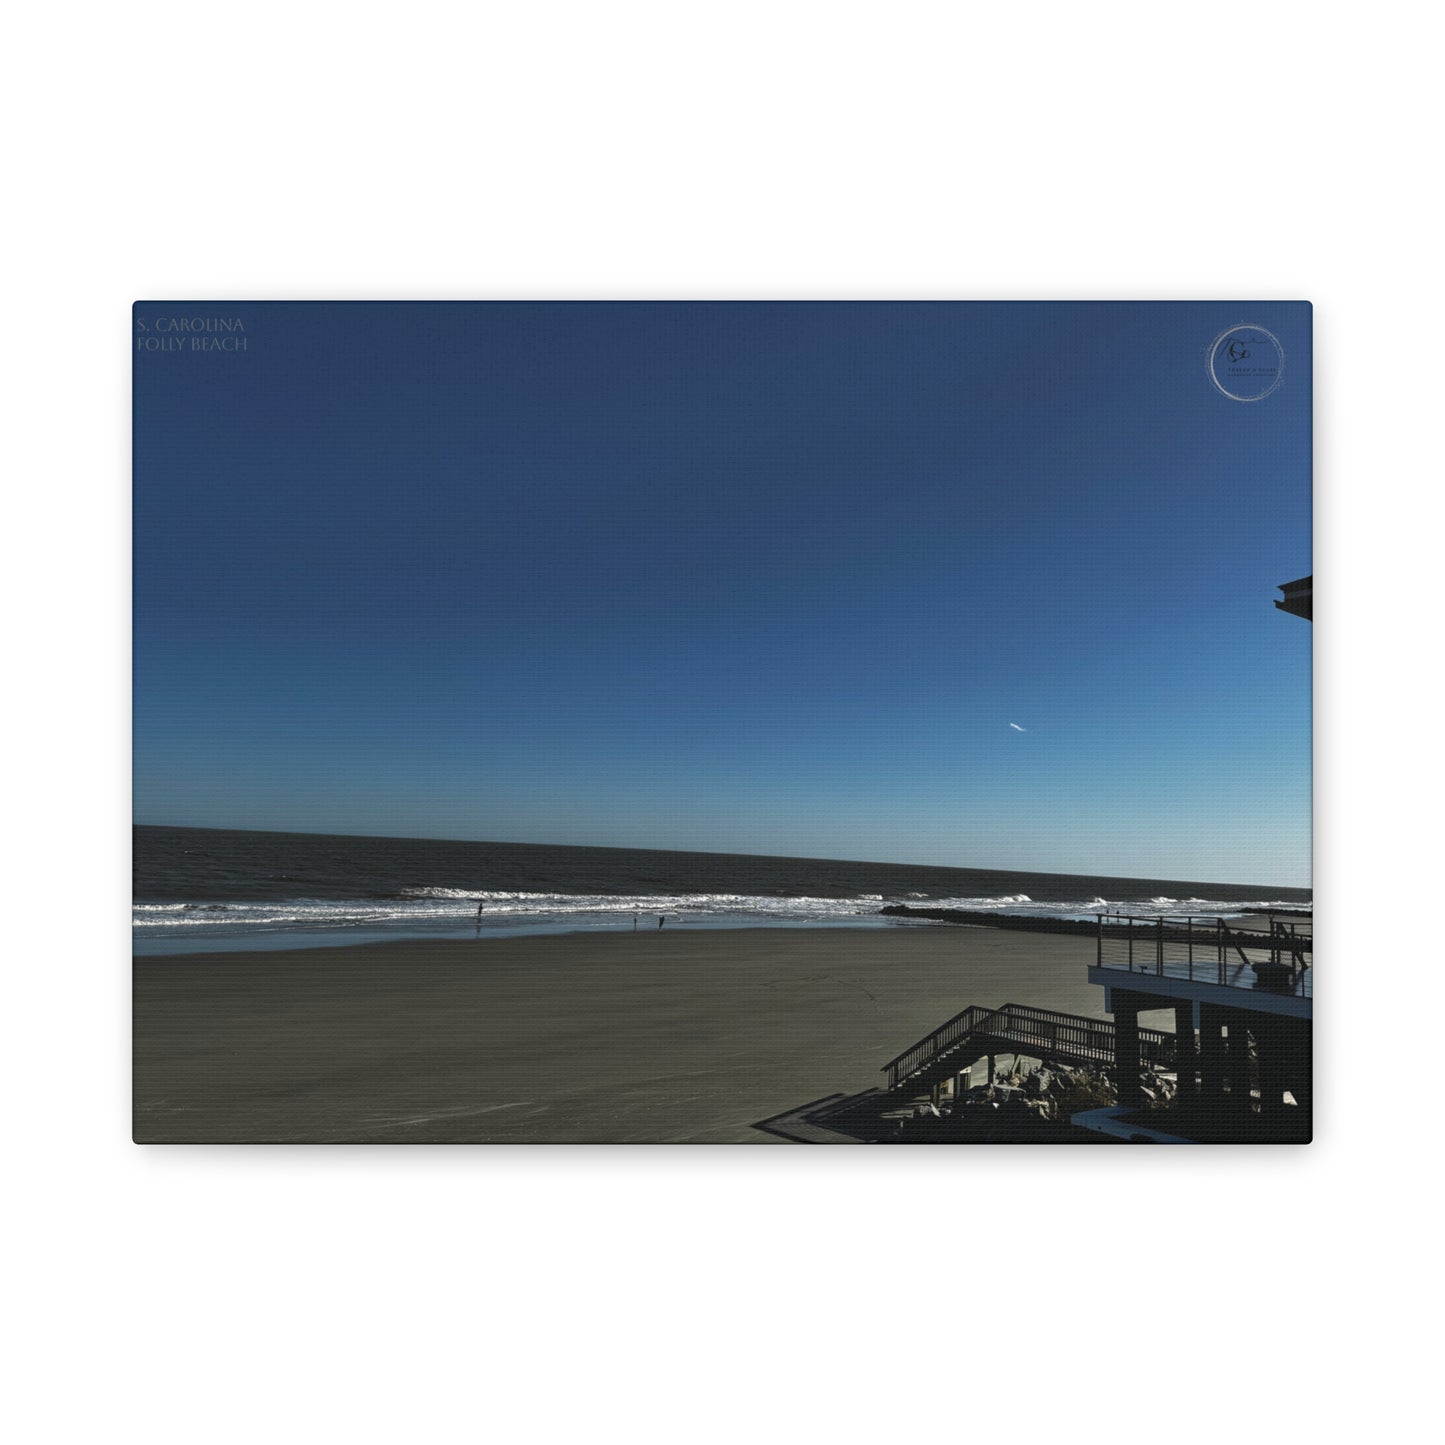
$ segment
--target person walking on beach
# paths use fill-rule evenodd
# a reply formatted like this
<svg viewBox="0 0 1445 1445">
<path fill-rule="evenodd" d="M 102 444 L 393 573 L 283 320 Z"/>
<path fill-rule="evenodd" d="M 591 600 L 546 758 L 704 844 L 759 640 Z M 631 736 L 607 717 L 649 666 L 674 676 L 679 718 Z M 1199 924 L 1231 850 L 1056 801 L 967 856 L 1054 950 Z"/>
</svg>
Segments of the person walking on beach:
<svg viewBox="0 0 1445 1445">
<path fill-rule="evenodd" d="M 485 905 L 484 900 L 479 900 L 476 915 L 476 929 L 479 934 L 481 925 L 483 912 Z"/>
<path fill-rule="evenodd" d="M 660 915 L 658 918 L 658 927 L 660 931 L 663 928 L 665 917 Z"/>
</svg>

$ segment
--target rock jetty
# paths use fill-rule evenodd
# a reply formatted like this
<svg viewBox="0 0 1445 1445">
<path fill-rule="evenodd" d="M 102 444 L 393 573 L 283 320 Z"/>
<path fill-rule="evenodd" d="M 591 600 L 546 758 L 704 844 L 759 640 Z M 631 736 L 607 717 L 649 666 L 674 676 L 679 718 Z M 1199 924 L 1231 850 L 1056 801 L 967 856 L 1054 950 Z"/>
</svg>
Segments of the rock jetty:
<svg viewBox="0 0 1445 1445">
<path fill-rule="evenodd" d="M 921 918 L 950 923 L 1026 931 L 1096 936 L 1098 928 L 1097 921 L 1003 914 L 983 910 L 928 909 L 899 904 L 885 906 L 878 910 L 881 915 Z"/>
</svg>

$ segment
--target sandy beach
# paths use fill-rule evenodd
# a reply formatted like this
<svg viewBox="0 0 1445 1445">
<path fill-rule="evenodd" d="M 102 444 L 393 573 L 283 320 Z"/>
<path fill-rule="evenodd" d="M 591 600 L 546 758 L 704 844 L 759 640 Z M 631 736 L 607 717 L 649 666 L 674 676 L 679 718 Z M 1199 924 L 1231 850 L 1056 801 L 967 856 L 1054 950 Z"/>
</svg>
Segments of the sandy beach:
<svg viewBox="0 0 1445 1445">
<path fill-rule="evenodd" d="M 1086 939 L 942 926 L 879 931 L 769 930 L 538 937 L 470 942 L 415 942 L 307 950 L 138 958 L 134 967 L 134 1109 L 136 1142 L 777 1142 L 753 1124 L 831 1093 L 856 1093 L 879 1085 L 879 1067 L 967 1004 L 1020 1002 L 1102 1017 L 1103 992 L 1085 981 L 1094 946 Z"/>
</svg>

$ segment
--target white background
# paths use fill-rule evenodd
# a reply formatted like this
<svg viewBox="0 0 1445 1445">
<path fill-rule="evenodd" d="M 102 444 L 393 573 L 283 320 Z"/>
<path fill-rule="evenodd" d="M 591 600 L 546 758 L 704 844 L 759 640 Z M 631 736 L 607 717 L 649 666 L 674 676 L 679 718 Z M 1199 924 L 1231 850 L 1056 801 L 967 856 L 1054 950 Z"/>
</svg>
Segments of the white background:
<svg viewBox="0 0 1445 1445">
<path fill-rule="evenodd" d="M 1439 439 L 1438 77 L 1414 7 L 908 4 L 313 5 L 57 5 L 12 16 L 3 69 L 8 300 L 3 338 L 9 703 L 5 1009 L 6 1413 L 19 1440 L 852 1440 L 976 1438 L 1125 1441 L 1416 1436 L 1437 1270 L 1432 1174 L 1440 1107 L 1433 1046 L 1441 964 L 1424 907 L 1439 891 L 1435 820 Z M 139 1149 L 129 1143 L 127 891 L 128 307 L 138 297 L 791 297 L 1307 298 L 1316 304 L 1319 852 L 1322 978 L 1316 1145 L 1307 1150 Z"/>
</svg>

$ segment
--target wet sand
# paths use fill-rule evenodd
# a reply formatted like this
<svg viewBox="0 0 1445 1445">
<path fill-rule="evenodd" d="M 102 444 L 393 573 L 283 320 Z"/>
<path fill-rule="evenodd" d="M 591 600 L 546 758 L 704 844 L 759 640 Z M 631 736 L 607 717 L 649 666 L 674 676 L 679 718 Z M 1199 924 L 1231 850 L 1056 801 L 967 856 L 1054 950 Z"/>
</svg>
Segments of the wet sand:
<svg viewBox="0 0 1445 1445">
<path fill-rule="evenodd" d="M 1095 945 L 1083 938 L 940 925 L 883 930 L 764 930 L 556 936 L 470 942 L 407 942 L 298 951 L 136 958 L 134 965 L 134 1137 L 139 1142 L 779 1142 L 753 1124 L 832 1093 L 855 1093 L 880 1085 L 880 1066 L 969 1004 L 1025 1003 L 1103 1018 L 1103 990 L 1086 982 Z"/>
</svg>

